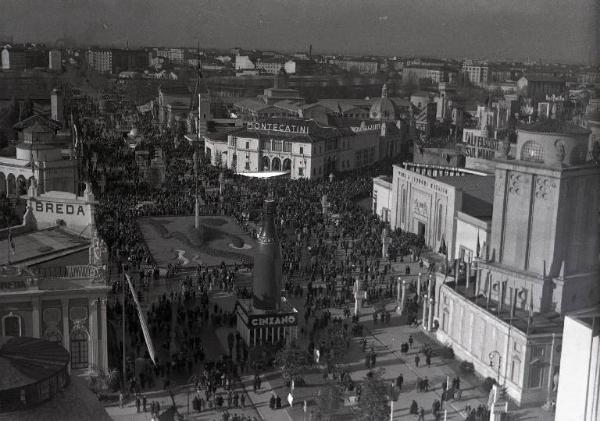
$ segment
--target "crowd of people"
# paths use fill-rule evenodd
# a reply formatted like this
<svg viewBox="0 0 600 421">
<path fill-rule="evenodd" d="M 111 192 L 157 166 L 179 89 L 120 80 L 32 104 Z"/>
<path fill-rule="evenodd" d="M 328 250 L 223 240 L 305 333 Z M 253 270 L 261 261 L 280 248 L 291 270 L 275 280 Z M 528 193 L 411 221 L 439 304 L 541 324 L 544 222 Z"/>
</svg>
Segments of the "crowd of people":
<svg viewBox="0 0 600 421">
<path fill-rule="evenodd" d="M 306 337 L 307 353 L 326 363 L 325 374 L 334 376 L 348 390 L 360 390 L 348 372 L 335 370 L 335 350 L 350 346 L 350 336 L 363 336 L 362 325 L 350 310 L 354 302 L 357 279 L 371 303 L 394 298 L 396 282 L 391 275 L 391 260 L 382 259 L 382 232 L 387 225 L 370 212 L 372 177 L 390 171 L 390 161 L 372 167 L 317 180 L 277 178 L 267 180 L 244 177 L 229 170 L 208 165 L 203 153 L 186 142 L 173 142 L 173 132 L 158 132 L 149 119 L 139 118 L 136 124 L 141 141 L 135 150 L 125 146 L 123 136 L 99 127 L 92 119 L 78 120 L 84 140 L 81 144 L 84 166 L 99 202 L 95 215 L 98 232 L 108 247 L 111 271 L 130 273 L 137 288 L 143 289 L 150 298 L 146 304 L 148 325 L 157 350 L 156 366 L 139 368 L 137 362 L 126 375 L 129 393 L 136 394 L 153 387 L 161 378 L 163 388 L 169 389 L 173 376 L 194 373 L 196 393 L 192 402 L 195 410 L 215 409 L 222 411 L 223 420 L 246 420 L 246 416 L 229 411 L 244 409 L 246 396 L 235 384 L 239 374 L 257 366 L 250 361 L 254 353 L 237 337 L 233 339 L 228 355 L 208 356 L 202 336 L 202 330 L 235 325 L 235 316 L 211 302 L 212 291 L 234 292 L 239 297 L 249 297 L 252 293 L 245 287 L 239 287 L 240 271 L 252 267 L 252 262 L 247 260 L 235 265 L 182 267 L 179 261 L 166 268 L 166 281 L 179 282 L 180 290 L 152 296 L 153 285 L 162 278 L 159 269 L 145 243 L 137 220 L 141 216 L 193 215 L 196 194 L 200 196 L 200 212 L 204 215 L 223 215 L 233 217 L 250 236 L 257 236 L 263 199 L 271 195 L 277 202 L 277 231 L 281 243 L 284 284 L 288 295 L 304 298 L 303 311 L 305 318 L 300 333 Z M 134 304 L 129 300 L 124 308 L 128 341 L 125 345 L 130 360 L 148 359 Z M 396 230 L 389 232 L 389 257 L 394 260 L 410 255 L 413 261 L 417 259 L 424 245 L 423 239 L 411 233 Z M 164 162 L 164 183 L 154 186 L 145 180 L 136 151 L 147 151 L 150 158 L 160 148 Z M 117 295 L 124 286 L 119 276 L 112 276 L 114 299 L 108 309 L 109 319 L 118 327 L 123 309 Z M 369 369 L 376 365 L 377 354 L 371 349 L 365 351 L 365 363 Z M 389 323 L 390 313 L 382 311 L 374 313 L 374 323 Z M 331 318 L 331 307 L 343 308 L 344 320 Z M 408 309 L 416 315 L 416 300 L 408 299 Z M 273 396 L 272 408 L 281 407 L 280 397 Z M 120 358 L 122 348 L 112 350 Z M 193 155 L 198 156 L 199 165 L 194 164 Z"/>
</svg>

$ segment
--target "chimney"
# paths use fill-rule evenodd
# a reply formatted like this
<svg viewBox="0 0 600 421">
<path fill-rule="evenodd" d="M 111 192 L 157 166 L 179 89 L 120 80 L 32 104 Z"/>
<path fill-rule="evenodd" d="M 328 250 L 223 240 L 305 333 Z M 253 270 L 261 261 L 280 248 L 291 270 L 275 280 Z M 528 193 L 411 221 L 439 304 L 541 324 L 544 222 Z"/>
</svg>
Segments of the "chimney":
<svg viewBox="0 0 600 421">
<path fill-rule="evenodd" d="M 278 310 L 280 305 L 281 297 L 282 262 L 280 245 L 275 226 L 275 213 L 276 205 L 274 199 L 266 199 L 264 202 L 262 225 L 257 241 L 257 249 L 254 261 L 253 290 L 253 306 L 258 309 L 271 311 Z"/>
</svg>

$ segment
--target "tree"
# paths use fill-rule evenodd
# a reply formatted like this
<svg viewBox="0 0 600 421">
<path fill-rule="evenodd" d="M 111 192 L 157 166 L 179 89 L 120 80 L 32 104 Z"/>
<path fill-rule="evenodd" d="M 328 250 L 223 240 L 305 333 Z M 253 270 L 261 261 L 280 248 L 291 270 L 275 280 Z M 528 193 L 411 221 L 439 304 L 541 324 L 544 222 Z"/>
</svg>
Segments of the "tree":
<svg viewBox="0 0 600 421">
<path fill-rule="evenodd" d="M 389 389 L 385 384 L 383 377 L 383 369 L 368 372 L 362 385 L 362 391 L 358 403 L 359 419 L 364 421 L 377 420 L 386 420 L 389 416 L 389 410 L 388 401 L 390 400 Z"/>
<path fill-rule="evenodd" d="M 341 407 L 344 399 L 339 387 L 332 383 L 327 383 L 318 389 L 317 396 L 317 420 L 323 421 L 327 421 L 331 419 Z"/>
<path fill-rule="evenodd" d="M 341 363 L 343 359 L 347 352 L 347 344 L 345 332 L 340 326 L 338 327 L 328 329 L 328 352 L 326 356 L 324 356 L 329 368 L 330 367 L 335 367 L 336 365 Z"/>
<path fill-rule="evenodd" d="M 302 377 L 305 371 L 310 365 L 310 360 L 307 352 L 301 349 L 294 343 L 290 342 L 284 346 L 281 350 L 276 353 L 274 366 L 281 370 L 283 378 L 289 381 Z"/>
</svg>

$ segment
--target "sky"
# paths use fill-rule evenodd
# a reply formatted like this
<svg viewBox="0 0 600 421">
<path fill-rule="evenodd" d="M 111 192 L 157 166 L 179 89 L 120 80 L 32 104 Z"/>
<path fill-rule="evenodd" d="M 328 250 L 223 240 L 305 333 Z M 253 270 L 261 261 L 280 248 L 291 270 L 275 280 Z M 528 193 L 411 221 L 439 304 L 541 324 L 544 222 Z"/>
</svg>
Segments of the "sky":
<svg viewBox="0 0 600 421">
<path fill-rule="evenodd" d="M 311 43 L 315 54 L 329 53 L 470 58 L 543 60 L 547 62 L 564 62 L 599 63 L 598 40 L 600 21 L 598 0 L 0 0 L 0 35 L 12 36 L 17 42 L 27 41 L 52 43 L 63 37 L 70 38 L 81 44 L 145 46 L 194 46 L 223 48 L 272 49 L 283 51 L 306 51 Z"/>
</svg>

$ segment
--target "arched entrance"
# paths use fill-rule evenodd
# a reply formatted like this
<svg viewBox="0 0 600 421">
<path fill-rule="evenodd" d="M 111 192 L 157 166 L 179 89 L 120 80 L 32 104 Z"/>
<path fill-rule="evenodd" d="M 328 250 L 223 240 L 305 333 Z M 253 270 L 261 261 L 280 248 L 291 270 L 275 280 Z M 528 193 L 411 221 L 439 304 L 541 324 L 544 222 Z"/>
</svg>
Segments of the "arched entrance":
<svg viewBox="0 0 600 421">
<path fill-rule="evenodd" d="M 71 333 L 70 340 L 71 366 L 73 369 L 82 368 L 88 368 L 88 337 L 87 333 L 81 330 L 78 330 Z"/>
<path fill-rule="evenodd" d="M 288 158 L 287 158 L 283 160 L 283 165 L 282 170 L 285 171 L 291 171 L 291 160 Z"/>
<path fill-rule="evenodd" d="M 2 336 L 9 336 L 20 337 L 22 333 L 21 326 L 21 320 L 20 316 L 14 314 L 11 312 L 3 317 L 2 318 Z"/>
<path fill-rule="evenodd" d="M 271 165 L 273 171 L 280 171 L 281 169 L 281 162 L 279 158 L 278 157 L 274 157 Z"/>
<path fill-rule="evenodd" d="M 270 162 L 269 157 L 265 156 L 262 159 L 262 165 L 263 171 L 270 171 Z"/>
<path fill-rule="evenodd" d="M 9 174 L 7 178 L 7 193 L 10 197 L 10 195 L 14 196 L 16 193 L 16 180 L 14 174 Z"/>
<path fill-rule="evenodd" d="M 27 194 L 27 181 L 23 175 L 19 175 L 17 179 L 17 192 L 19 196 Z"/>
</svg>

